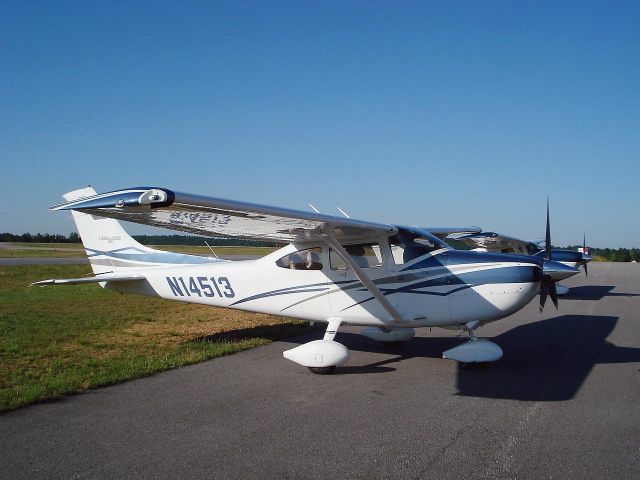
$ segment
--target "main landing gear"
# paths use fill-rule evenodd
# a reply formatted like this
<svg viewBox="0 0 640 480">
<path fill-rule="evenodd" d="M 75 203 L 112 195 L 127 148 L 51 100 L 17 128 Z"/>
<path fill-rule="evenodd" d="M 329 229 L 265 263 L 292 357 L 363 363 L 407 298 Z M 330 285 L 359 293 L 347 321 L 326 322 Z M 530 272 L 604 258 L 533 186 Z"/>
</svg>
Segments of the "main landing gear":
<svg viewBox="0 0 640 480">
<path fill-rule="evenodd" d="M 308 367 L 311 372 L 317 374 L 328 374 L 334 371 L 336 367 L 342 365 L 349 357 L 349 350 L 343 345 L 333 340 L 341 323 L 341 319 L 330 319 L 323 339 L 309 342 L 289 350 L 283 352 L 283 356 L 288 359 L 303 366 Z"/>
<path fill-rule="evenodd" d="M 463 329 L 469 333 L 470 339 L 466 342 L 458 346 L 443 352 L 442 357 L 446 359 L 450 359 L 458 361 L 463 365 L 477 363 L 493 362 L 498 360 L 503 356 L 503 352 L 500 346 L 488 340 L 476 337 L 474 331 L 480 325 L 480 321 L 473 321 L 465 324 Z"/>
<path fill-rule="evenodd" d="M 343 345 L 333 340 L 341 323 L 341 319 L 330 319 L 323 339 L 312 341 L 283 352 L 284 357 L 309 369 L 314 374 L 328 374 L 347 361 L 350 355 L 349 350 Z M 499 360 L 502 356 L 503 352 L 500 346 L 488 340 L 479 338 L 475 335 L 474 330 L 481 325 L 479 321 L 464 323 L 463 330 L 468 332 L 470 337 L 468 341 L 458 346 L 443 352 L 442 358 L 455 360 L 464 365 L 492 362 Z M 367 337 L 380 341 L 392 342 L 407 341 L 411 339 L 415 333 L 413 329 L 392 329 L 388 332 L 375 328 L 365 328 L 361 333 Z"/>
</svg>

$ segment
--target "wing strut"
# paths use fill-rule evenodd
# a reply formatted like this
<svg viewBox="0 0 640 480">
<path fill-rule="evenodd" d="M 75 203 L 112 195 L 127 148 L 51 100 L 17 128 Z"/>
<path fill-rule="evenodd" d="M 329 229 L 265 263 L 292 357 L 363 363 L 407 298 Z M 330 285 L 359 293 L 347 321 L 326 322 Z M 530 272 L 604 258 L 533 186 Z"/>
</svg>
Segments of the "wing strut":
<svg viewBox="0 0 640 480">
<path fill-rule="evenodd" d="M 396 323 L 405 323 L 400 314 L 362 269 L 352 258 L 336 238 L 330 233 L 323 232 L 321 235 L 324 241 L 336 251 L 336 252 L 353 271 L 355 275 L 391 316 Z"/>
</svg>

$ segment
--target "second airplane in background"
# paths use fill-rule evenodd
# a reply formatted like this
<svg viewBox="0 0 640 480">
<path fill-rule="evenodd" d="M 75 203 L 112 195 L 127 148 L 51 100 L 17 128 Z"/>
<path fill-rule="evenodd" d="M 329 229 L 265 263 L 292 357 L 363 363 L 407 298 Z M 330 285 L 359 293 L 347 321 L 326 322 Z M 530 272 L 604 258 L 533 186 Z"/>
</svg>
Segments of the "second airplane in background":
<svg viewBox="0 0 640 480">
<path fill-rule="evenodd" d="M 547 232 L 545 240 L 539 242 L 524 240 L 506 235 L 493 232 L 474 232 L 468 233 L 464 232 L 458 233 L 454 232 L 446 237 L 462 241 L 474 251 L 526 255 L 543 258 L 548 258 L 552 260 L 577 269 L 583 267 L 586 275 L 588 275 L 587 265 L 592 259 L 588 252 L 586 244 L 586 235 L 583 239 L 582 251 L 551 248 L 551 243 L 549 231 L 549 208 L 547 204 Z M 561 295 L 568 293 L 570 289 L 563 285 L 557 284 L 557 293 Z"/>
</svg>

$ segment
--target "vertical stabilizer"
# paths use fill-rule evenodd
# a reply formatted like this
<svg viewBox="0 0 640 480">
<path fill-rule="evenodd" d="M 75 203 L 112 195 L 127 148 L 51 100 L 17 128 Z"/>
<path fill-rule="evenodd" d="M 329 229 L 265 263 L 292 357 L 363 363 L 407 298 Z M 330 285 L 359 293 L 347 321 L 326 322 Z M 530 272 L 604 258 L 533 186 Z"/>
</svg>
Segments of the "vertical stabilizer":
<svg viewBox="0 0 640 480">
<path fill-rule="evenodd" d="M 145 254 L 154 251 L 139 243 L 128 234 L 117 220 L 99 217 L 73 210 L 71 212 L 94 273 L 96 274 L 114 271 L 129 266 L 139 266 L 138 264 L 130 265 L 115 259 L 114 255 L 125 256 Z M 92 187 L 88 187 L 63 194 L 63 198 L 68 201 L 76 200 L 96 195 L 96 191 Z"/>
</svg>

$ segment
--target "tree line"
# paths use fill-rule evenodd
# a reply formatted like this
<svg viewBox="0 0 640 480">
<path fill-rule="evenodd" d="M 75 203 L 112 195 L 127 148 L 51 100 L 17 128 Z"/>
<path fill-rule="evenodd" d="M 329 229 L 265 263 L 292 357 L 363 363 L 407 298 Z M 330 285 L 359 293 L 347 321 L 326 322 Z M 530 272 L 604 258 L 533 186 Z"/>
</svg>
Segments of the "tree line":
<svg viewBox="0 0 640 480">
<path fill-rule="evenodd" d="M 199 236 L 177 235 L 132 235 L 133 238 L 139 242 L 146 245 L 175 245 L 206 246 L 205 241 L 213 246 L 264 246 L 268 247 L 277 245 L 273 242 L 261 241 L 254 241 L 242 239 L 215 238 Z M 0 233 L 0 242 L 50 243 L 81 243 L 80 236 L 74 231 L 67 236 L 59 234 L 47 234 L 37 233 L 35 234 L 27 233 L 19 235 L 8 233 Z"/>
<path fill-rule="evenodd" d="M 600 257 L 596 259 L 605 259 L 606 261 L 621 262 L 629 262 L 633 261 L 640 262 L 640 248 L 621 248 L 617 249 L 589 247 L 589 254 L 593 257 Z M 582 245 L 568 246 L 567 249 L 576 250 Z"/>
</svg>

